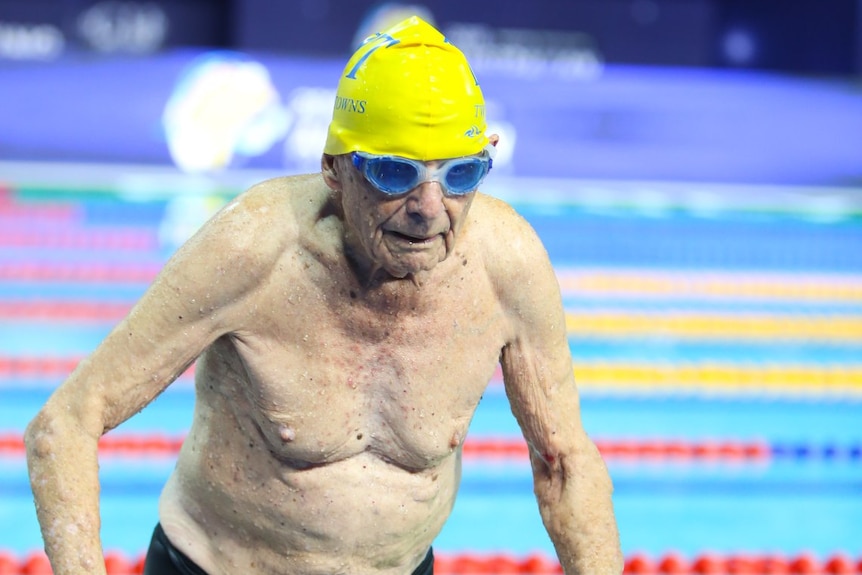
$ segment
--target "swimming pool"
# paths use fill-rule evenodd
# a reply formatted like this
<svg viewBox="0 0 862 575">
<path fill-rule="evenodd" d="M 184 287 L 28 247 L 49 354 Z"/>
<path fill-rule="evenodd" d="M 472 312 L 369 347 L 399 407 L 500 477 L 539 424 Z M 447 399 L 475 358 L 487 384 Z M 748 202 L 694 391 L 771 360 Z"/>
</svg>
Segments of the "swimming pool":
<svg viewBox="0 0 862 575">
<path fill-rule="evenodd" d="M 743 572 L 743 559 L 774 560 L 797 573 L 812 567 L 862 571 L 862 437 L 862 211 L 853 206 L 858 190 L 839 191 L 847 201 L 824 200 L 821 191 L 646 183 L 501 180 L 487 190 L 512 202 L 544 239 L 562 287 L 585 425 L 603 452 L 615 483 L 615 505 L 629 572 L 688 570 Z M 41 544 L 19 439 L 25 424 L 77 360 L 95 347 L 144 289 L 185 232 L 175 214 L 190 207 L 209 212 L 237 190 L 212 190 L 190 203 L 160 192 L 136 196 L 110 186 L 57 188 L 10 181 L 0 195 L 0 550 L 22 564 Z M 541 527 L 522 441 L 497 376 L 491 383 L 472 424 L 465 452 L 463 484 L 453 515 L 435 545 L 442 570 L 492 573 L 551 569 L 552 545 Z M 101 462 L 104 548 L 133 559 L 142 555 L 157 517 L 155 501 L 191 416 L 193 394 L 188 373 L 149 407 L 106 438 Z"/>
</svg>

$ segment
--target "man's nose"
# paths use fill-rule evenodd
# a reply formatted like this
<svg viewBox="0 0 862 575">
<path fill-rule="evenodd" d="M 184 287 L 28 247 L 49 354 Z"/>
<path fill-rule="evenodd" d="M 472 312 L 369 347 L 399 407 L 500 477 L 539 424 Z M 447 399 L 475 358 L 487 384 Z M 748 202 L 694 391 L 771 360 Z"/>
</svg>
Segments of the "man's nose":
<svg viewBox="0 0 862 575">
<path fill-rule="evenodd" d="M 425 181 L 419 185 L 409 193 L 406 206 L 408 213 L 420 216 L 425 219 L 433 219 L 440 215 L 445 209 L 443 202 L 444 194 L 440 183 L 433 181 Z"/>
</svg>

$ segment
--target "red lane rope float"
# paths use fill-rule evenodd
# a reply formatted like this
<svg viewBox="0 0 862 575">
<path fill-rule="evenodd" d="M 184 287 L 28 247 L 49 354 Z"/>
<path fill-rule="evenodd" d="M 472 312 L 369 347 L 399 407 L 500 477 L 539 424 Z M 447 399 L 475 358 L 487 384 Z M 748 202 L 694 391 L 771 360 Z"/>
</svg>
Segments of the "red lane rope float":
<svg viewBox="0 0 862 575">
<path fill-rule="evenodd" d="M 38 301 L 7 301 L 0 301 L 0 318 L 7 319 L 46 319 L 54 321 L 62 320 L 73 321 L 108 321 L 115 322 L 120 320 L 127 315 L 133 305 L 129 303 L 113 303 L 78 301 L 74 302 Z"/>
<path fill-rule="evenodd" d="M 41 204 L 27 205 L 0 198 L 0 218 L 6 218 L 17 221 L 20 221 L 24 219 L 58 221 L 68 222 L 77 220 L 81 213 L 79 207 L 74 205 L 57 205 Z"/>
<path fill-rule="evenodd" d="M 658 558 L 636 552 L 626 558 L 624 573 L 661 575 L 682 574 L 797 574 L 846 575 L 862 574 L 862 558 L 854 558 L 843 552 L 837 552 L 822 559 L 810 553 L 802 553 L 794 555 L 718 554 L 705 552 L 688 559 L 676 552 L 672 551 Z M 437 552 L 435 556 L 434 572 L 440 575 L 452 575 L 555 574 L 564 573 L 557 559 L 541 553 L 535 553 L 519 556 L 512 554 L 445 553 Z M 20 555 L 0 549 L 0 575 L 50 575 L 52 571 L 46 555 L 41 549 Z M 145 553 L 131 556 L 119 551 L 110 551 L 105 554 L 105 564 L 108 575 L 138 575 L 143 573 Z"/>
<path fill-rule="evenodd" d="M 94 282 L 105 282 L 118 283 L 122 282 L 141 283 L 151 283 L 163 265 L 157 264 L 116 264 L 94 263 L 53 263 L 49 265 L 41 263 L 18 263 L 0 265 L 0 280 L 35 281 Z"/>
<path fill-rule="evenodd" d="M 44 357 L 8 357 L 0 356 L 0 378 L 40 378 L 44 377 L 59 378 L 64 378 L 70 374 L 78 364 L 81 358 L 73 357 L 56 357 L 52 358 Z"/>
<path fill-rule="evenodd" d="M 595 443 L 604 458 L 636 458 L 681 459 L 762 460 L 771 457 L 774 451 L 773 447 L 765 442 L 757 441 L 703 441 L 693 442 L 674 440 L 667 441 L 657 440 L 615 441 L 604 441 L 600 440 Z"/>
<path fill-rule="evenodd" d="M 35 232 L 27 230 L 0 231 L 0 247 L 36 247 L 78 249 L 151 250 L 159 247 L 158 239 L 155 233 L 149 230 L 127 230 L 123 229 L 109 230 L 81 230 L 70 229 L 45 232 Z"/>
<path fill-rule="evenodd" d="M 702 553 L 689 560 L 677 553 L 671 552 L 662 557 L 654 558 L 644 554 L 633 554 L 626 559 L 624 572 L 628 574 L 811 574 L 855 574 L 862 573 L 862 558 L 853 559 L 848 553 L 839 552 L 823 559 L 809 553 L 787 556 L 780 555 L 734 554 L 724 555 L 713 553 Z"/>
<path fill-rule="evenodd" d="M 829 446 L 824 447 L 771 445 L 757 441 L 748 442 L 736 441 L 707 442 L 663 441 L 600 441 L 595 443 L 605 459 L 630 459 L 634 460 L 653 459 L 682 461 L 697 460 L 728 461 L 764 461 L 777 456 L 790 456 L 798 458 L 808 458 L 845 456 L 861 459 L 859 446 L 840 449 Z M 183 443 L 184 435 L 153 434 L 108 434 L 99 440 L 99 453 L 105 456 L 136 456 L 171 457 L 177 454 Z M 530 452 L 527 444 L 520 439 L 480 438 L 468 438 L 463 445 L 464 458 L 526 461 Z M 16 432 L 0 434 L 0 455 L 24 455 L 24 445 L 22 436 Z"/>
<path fill-rule="evenodd" d="M 83 358 L 77 357 L 16 357 L 0 356 L 0 379 L 40 379 L 44 378 L 63 379 L 68 376 Z M 184 378 L 192 377 L 195 369 L 194 364 L 179 377 Z"/>
</svg>

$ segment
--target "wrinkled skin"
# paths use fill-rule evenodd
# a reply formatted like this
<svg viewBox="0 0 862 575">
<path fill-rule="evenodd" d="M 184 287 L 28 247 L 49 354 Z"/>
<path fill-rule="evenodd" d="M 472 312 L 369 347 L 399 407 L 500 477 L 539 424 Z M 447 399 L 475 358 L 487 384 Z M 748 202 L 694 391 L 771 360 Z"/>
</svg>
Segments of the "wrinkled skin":
<svg viewBox="0 0 862 575">
<path fill-rule="evenodd" d="M 344 157 L 324 157 L 321 174 L 271 180 L 252 188 L 223 209 L 177 252 L 133 310 L 52 396 L 27 429 L 28 462 L 46 547 L 57 575 L 104 573 L 99 536 L 97 441 L 100 436 L 141 410 L 196 359 L 196 395 L 193 425 L 160 500 L 159 517 L 170 540 L 211 575 L 246 574 L 408 575 L 419 564 L 450 514 L 460 480 L 461 450 L 472 415 L 498 363 L 502 365 L 507 395 L 532 451 L 535 491 L 543 519 L 567 573 L 602 575 L 623 571 L 607 471 L 581 423 L 559 291 L 550 263 L 534 231 L 504 203 L 476 192 L 462 197 L 446 197 L 437 183 L 425 183 L 402 197 L 388 198 L 370 186 Z"/>
</svg>

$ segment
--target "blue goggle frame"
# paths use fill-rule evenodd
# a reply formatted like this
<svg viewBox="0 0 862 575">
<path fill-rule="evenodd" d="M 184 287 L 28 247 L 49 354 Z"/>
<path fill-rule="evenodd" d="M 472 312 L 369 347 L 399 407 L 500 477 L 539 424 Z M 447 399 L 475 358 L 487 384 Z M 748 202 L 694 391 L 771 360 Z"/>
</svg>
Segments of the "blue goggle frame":
<svg viewBox="0 0 862 575">
<path fill-rule="evenodd" d="M 465 195 L 477 189 L 492 167 L 495 148 L 489 144 L 480 155 L 441 160 L 436 167 L 430 168 L 423 162 L 398 156 L 371 154 L 357 151 L 352 153 L 352 162 L 370 184 L 385 194 L 393 196 L 404 194 L 425 182 L 434 181 L 441 185 L 444 194 L 455 196 Z"/>
</svg>

